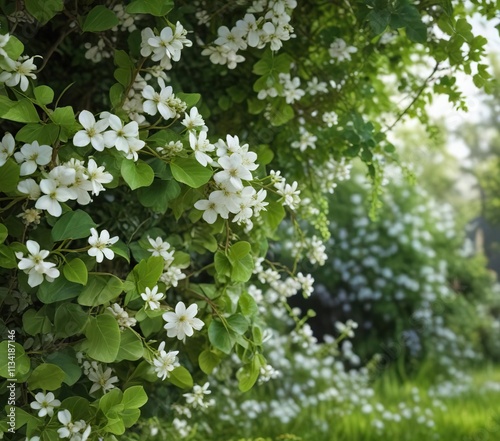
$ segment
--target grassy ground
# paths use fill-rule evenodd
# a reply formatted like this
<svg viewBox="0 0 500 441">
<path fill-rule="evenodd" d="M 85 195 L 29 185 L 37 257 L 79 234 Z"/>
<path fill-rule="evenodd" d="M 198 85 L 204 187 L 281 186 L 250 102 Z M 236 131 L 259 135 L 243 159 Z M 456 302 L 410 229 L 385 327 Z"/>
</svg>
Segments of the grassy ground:
<svg viewBox="0 0 500 441">
<path fill-rule="evenodd" d="M 416 416 L 409 420 L 402 417 L 400 422 L 384 421 L 384 431 L 377 431 L 373 424 L 374 415 L 357 411 L 346 416 L 328 420 L 324 417 L 328 414 L 328 403 L 323 403 L 315 409 L 306 411 L 296 420 L 286 427 L 269 426 L 263 418 L 254 432 L 277 440 L 294 439 L 317 441 L 430 441 L 434 439 L 444 441 L 500 441 L 500 391 L 484 386 L 489 382 L 500 383 L 500 366 L 484 368 L 472 374 L 472 383 L 467 392 L 463 392 L 454 397 L 440 398 L 444 407 L 437 406 L 434 398 L 427 396 L 428 382 L 424 377 L 414 381 L 408 381 L 402 384 L 389 374 L 383 376 L 376 382 L 374 402 L 379 402 L 394 414 L 399 414 L 399 403 L 411 403 L 409 407 L 419 407 L 423 415 L 427 409 L 431 409 L 434 426 L 430 427 L 416 423 Z M 452 395 L 456 390 L 452 387 L 448 389 Z M 285 433 L 294 434 L 294 436 L 279 435 Z M 324 431 L 325 421 L 329 430 Z M 418 402 L 414 402 L 417 395 Z"/>
</svg>

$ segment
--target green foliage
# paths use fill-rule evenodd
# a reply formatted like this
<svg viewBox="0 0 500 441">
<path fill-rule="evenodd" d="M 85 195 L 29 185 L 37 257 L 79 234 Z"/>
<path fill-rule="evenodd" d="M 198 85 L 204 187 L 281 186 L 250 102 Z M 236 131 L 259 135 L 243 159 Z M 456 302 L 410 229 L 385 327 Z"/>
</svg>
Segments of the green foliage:
<svg viewBox="0 0 500 441">
<path fill-rule="evenodd" d="M 0 282 L 1 331 L 16 330 L 16 341 L 0 342 L 0 376 L 27 383 L 28 393 L 17 393 L 16 424 L 20 437 L 59 440 L 60 411 L 69 410 L 78 437 L 93 439 L 149 439 L 154 436 L 148 421 L 161 421 L 158 438 L 175 439 L 178 434 L 163 431 L 177 404 L 185 402 L 192 412 L 210 407 L 208 386 L 223 378 L 232 391 L 248 392 L 273 372 L 264 355 L 273 316 L 283 318 L 279 332 L 299 338 L 307 325 L 285 301 L 294 293 L 310 294 L 312 280 L 300 261 L 306 256 L 312 268 L 324 264 L 322 237 L 335 236 L 335 228 L 328 229 L 327 195 L 348 175 L 349 160 L 361 159 L 371 179 L 371 214 L 374 219 L 384 197 L 384 164 L 398 161 L 399 146 L 389 142 L 387 133 L 402 119 L 413 116 L 428 124 L 425 107 L 434 94 L 445 94 L 459 107 L 465 105 L 454 75 L 459 71 L 471 76 L 477 86 L 491 91 L 492 77 L 483 60 L 486 40 L 472 32 L 469 11 L 450 2 L 423 2 L 372 0 L 335 8 L 321 1 L 277 3 L 274 10 L 254 11 L 257 34 L 220 40 L 249 12 L 241 2 L 204 2 L 150 0 L 73 2 L 28 0 L 21 2 L 1 1 L 0 76 L 0 116 L 3 128 L 0 155 Z M 38 416 L 31 403 L 39 390 L 52 391 L 61 404 L 48 418 Z M 487 284 L 472 271 L 461 271 L 460 260 L 453 269 L 474 294 Z M 269 261 L 280 252 L 284 221 L 293 246 L 279 263 Z M 373 311 L 374 317 L 401 317 L 393 304 Z M 436 266 L 437 258 L 424 261 L 406 249 L 403 260 Z M 473 317 L 468 293 L 461 304 L 449 308 L 451 317 L 461 308 Z M 274 291 L 259 299 L 258 283 L 272 286 Z M 338 276 L 331 267 L 325 279 L 334 283 Z M 202 423 L 183 436 L 195 438 Z M 433 31 L 437 25 L 447 36 L 443 38 Z M 378 335 L 385 335 L 390 332 L 382 325 Z M 355 215 L 349 214 L 345 223 L 350 226 Z M 408 107 L 396 105 L 405 96 Z M 14 372 L 5 361 L 15 361 Z M 208 27 L 199 23 L 206 15 Z"/>
</svg>

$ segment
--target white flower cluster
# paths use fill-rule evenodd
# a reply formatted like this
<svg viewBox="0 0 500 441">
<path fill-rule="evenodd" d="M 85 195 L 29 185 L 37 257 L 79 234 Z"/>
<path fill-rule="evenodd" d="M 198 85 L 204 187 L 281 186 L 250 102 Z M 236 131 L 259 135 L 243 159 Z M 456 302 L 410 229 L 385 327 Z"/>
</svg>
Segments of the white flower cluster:
<svg viewBox="0 0 500 441">
<path fill-rule="evenodd" d="M 161 256 L 164 260 L 164 271 L 160 278 L 160 279 L 167 287 L 167 289 L 171 287 L 177 287 L 179 281 L 185 279 L 186 275 L 181 271 L 181 267 L 173 265 L 175 249 L 168 251 L 171 247 L 169 243 L 165 241 L 160 237 L 153 239 L 148 236 L 148 241 L 152 247 L 147 250 L 152 253 L 152 256 Z"/>
<path fill-rule="evenodd" d="M 25 243 L 28 250 L 28 256 L 24 258 L 24 253 L 20 252 L 15 253 L 16 257 L 21 260 L 18 264 L 18 268 L 28 275 L 28 283 L 31 287 L 35 287 L 41 284 L 45 278 L 47 281 L 51 282 L 60 276 L 59 269 L 55 268 L 56 264 L 51 262 L 45 262 L 44 259 L 48 257 L 50 253 L 48 250 L 41 250 L 39 244 L 35 241 L 29 240 Z"/>
<path fill-rule="evenodd" d="M 138 160 L 138 152 L 145 146 L 145 142 L 139 139 L 139 130 L 138 123 L 134 121 L 124 124 L 119 117 L 108 112 L 101 113 L 100 119 L 97 123 L 93 114 L 83 109 L 78 118 L 80 123 L 83 127 L 83 130 L 78 131 L 73 138 L 73 144 L 78 147 L 85 147 L 91 144 L 94 149 L 98 151 L 102 151 L 106 148 L 115 148 L 125 154 L 126 158 L 136 161 Z"/>
<path fill-rule="evenodd" d="M 104 59 L 110 59 L 113 55 L 112 48 L 107 46 L 106 40 L 100 36 L 97 42 L 94 46 L 89 42 L 84 43 L 84 48 L 87 49 L 84 55 L 86 59 L 90 60 L 94 63 L 98 63 Z M 117 38 L 114 34 L 109 38 L 113 44 L 117 42 Z"/>
<path fill-rule="evenodd" d="M 304 238 L 301 242 L 295 242 L 292 247 L 291 252 L 292 252 L 292 256 L 296 257 L 304 253 L 308 259 L 311 264 L 317 264 L 321 266 L 325 264 L 328 257 L 326 253 L 326 247 L 324 243 L 317 236 L 313 235 L 312 237 L 308 237 Z"/>
<path fill-rule="evenodd" d="M 122 308 L 119 304 L 115 303 L 114 304 L 106 308 L 116 319 L 121 330 L 126 329 L 124 328 L 132 327 L 136 325 L 137 321 L 134 317 L 130 317 L 127 311 Z"/>
<path fill-rule="evenodd" d="M 112 175 L 104 170 L 104 166 L 98 166 L 95 160 L 90 158 L 86 167 L 83 161 L 75 159 L 54 167 L 38 182 L 33 179 L 26 179 L 19 182 L 17 190 L 32 200 L 36 200 L 35 208 L 47 211 L 51 216 L 59 217 L 62 213 L 61 203 L 70 200 L 74 200 L 81 205 L 88 205 L 91 201 L 91 195 L 97 196 L 104 189 L 103 185 L 112 182 Z M 21 165 L 21 175 L 25 176 L 33 174 L 39 166 L 47 166 L 51 160 L 53 153 L 52 147 L 45 145 L 40 145 L 35 141 L 30 144 L 24 144 L 20 151 L 14 154 L 15 158 Z"/>
<path fill-rule="evenodd" d="M 271 170 L 270 173 L 271 180 L 278 194 L 283 198 L 282 202 L 284 206 L 288 206 L 291 210 L 295 210 L 298 208 L 301 201 L 300 196 L 300 190 L 298 190 L 298 182 L 294 181 L 291 185 L 287 183 L 285 178 L 282 176 L 280 171 Z"/>
<path fill-rule="evenodd" d="M 28 89 L 29 83 L 29 78 L 36 79 L 36 74 L 33 72 L 36 71 L 37 67 L 34 63 L 34 59 L 42 56 L 35 56 L 31 57 L 27 56 L 21 56 L 16 60 L 11 59 L 3 48 L 7 45 L 11 37 L 8 33 L 0 36 L 0 83 L 4 83 L 6 86 L 13 87 L 19 85 L 20 89 L 24 92 Z"/>
<path fill-rule="evenodd" d="M 292 10 L 297 6 L 297 2 L 293 0 L 275 0 L 264 3 L 255 2 L 251 9 L 245 15 L 243 19 L 237 21 L 235 26 L 231 29 L 226 26 L 218 27 L 218 38 L 203 50 L 202 55 L 210 56 L 210 61 L 215 64 L 227 65 L 229 69 L 233 69 L 246 58 L 237 52 L 252 47 L 262 49 L 268 45 L 274 51 L 278 51 L 282 46 L 284 41 L 288 41 L 293 35 L 293 28 L 290 24 Z M 262 13 L 258 18 L 251 12 Z"/>
<path fill-rule="evenodd" d="M 292 142 L 291 147 L 299 149 L 302 153 L 309 148 L 315 150 L 316 146 L 317 137 L 305 129 L 304 126 L 299 126 L 299 131 L 300 139 L 296 141 Z"/>
<path fill-rule="evenodd" d="M 118 382 L 118 377 L 113 375 L 113 369 L 109 367 L 104 370 L 103 365 L 95 361 L 83 360 L 83 355 L 79 353 L 79 360 L 82 360 L 82 367 L 84 373 L 93 384 L 89 391 L 89 395 L 101 389 L 103 394 L 104 394 L 115 387 L 114 383 Z"/>
<path fill-rule="evenodd" d="M 158 348 L 158 353 L 153 362 L 154 369 L 158 377 L 164 380 L 169 377 L 171 372 L 177 367 L 180 366 L 177 356 L 180 351 L 172 351 L 166 352 L 164 348 L 166 343 L 165 342 L 161 342 Z"/>
<path fill-rule="evenodd" d="M 228 219 L 230 213 L 234 215 L 233 222 L 244 225 L 250 230 L 253 226 L 251 218 L 258 215 L 268 204 L 265 200 L 267 193 L 264 189 L 256 190 L 250 185 L 245 185 L 245 182 L 251 182 L 253 178 L 252 172 L 259 167 L 256 163 L 257 155 L 249 150 L 248 144 L 240 145 L 239 137 L 227 135 L 226 141 L 221 139 L 214 145 L 210 144 L 206 137 L 206 132 L 200 132 L 197 138 L 191 131 L 190 136 L 190 144 L 198 161 L 205 166 L 209 163 L 213 166 L 222 169 L 215 173 L 213 178 L 217 187 L 209 194 L 208 199 L 198 200 L 194 206 L 199 210 L 204 211 L 203 218 L 207 223 L 213 224 L 219 216 L 224 219 Z M 213 161 L 207 153 L 216 150 L 217 161 Z"/>
<path fill-rule="evenodd" d="M 60 439 L 64 439 L 68 438 L 68 441 L 88 441 L 91 431 L 91 426 L 83 420 L 73 422 L 71 413 L 68 410 L 58 411 L 58 420 L 64 426 L 57 430 Z"/>
<path fill-rule="evenodd" d="M 338 161 L 332 158 L 322 163 L 322 167 L 314 167 L 319 179 L 317 180 L 323 192 L 333 194 L 339 182 L 345 181 L 350 179 L 352 164 L 344 157 Z"/>
<path fill-rule="evenodd" d="M 196 317 L 198 310 L 198 305 L 194 303 L 188 307 L 181 301 L 177 303 L 174 311 L 165 312 L 162 317 L 165 322 L 164 328 L 167 332 L 168 338 L 176 338 L 181 341 L 185 342 L 186 337 L 191 337 L 196 329 L 197 332 L 204 326 L 204 322 Z M 179 351 L 165 351 L 166 342 L 161 342 L 158 349 L 158 353 L 153 360 L 153 366 L 157 376 L 163 380 L 169 377 L 171 372 L 180 365 L 178 361 L 178 357 Z"/>
<path fill-rule="evenodd" d="M 313 291 L 314 279 L 310 274 L 304 275 L 301 271 L 295 276 L 290 276 L 282 280 L 279 272 L 271 268 L 264 269 L 263 264 L 263 258 L 256 259 L 253 273 L 256 274 L 260 282 L 268 287 L 265 301 L 272 304 L 279 300 L 286 302 L 286 299 L 295 295 L 301 290 L 304 297 L 310 297 Z M 253 296 L 257 303 L 261 305 L 262 295 L 262 291 L 251 285 L 247 291 Z"/>
<path fill-rule="evenodd" d="M 338 38 L 329 46 L 329 53 L 332 58 L 333 59 L 329 61 L 332 63 L 336 60 L 337 62 L 350 61 L 351 59 L 351 54 L 357 52 L 357 48 L 353 46 L 348 46 L 346 42 L 342 38 Z"/>
<path fill-rule="evenodd" d="M 144 57 L 151 57 L 152 60 L 158 62 L 163 69 L 167 70 L 171 68 L 171 61 L 179 61 L 181 56 L 181 52 L 183 48 L 192 46 L 192 42 L 186 37 L 187 32 L 179 21 L 174 28 L 167 26 L 157 36 L 151 28 L 147 28 L 141 31 L 141 55 Z"/>
</svg>

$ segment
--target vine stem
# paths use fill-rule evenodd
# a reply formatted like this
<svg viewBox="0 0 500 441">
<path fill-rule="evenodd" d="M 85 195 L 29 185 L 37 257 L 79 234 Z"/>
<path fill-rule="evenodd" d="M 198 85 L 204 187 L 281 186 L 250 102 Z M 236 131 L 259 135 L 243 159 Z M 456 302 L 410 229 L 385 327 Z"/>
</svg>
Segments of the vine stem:
<svg viewBox="0 0 500 441">
<path fill-rule="evenodd" d="M 44 56 L 42 65 L 37 71 L 37 73 L 41 72 L 44 68 L 51 57 L 58 47 L 67 36 L 76 30 L 76 27 L 74 27 L 61 34 L 54 44 L 52 45 Z"/>
<path fill-rule="evenodd" d="M 417 93 L 412 100 L 405 109 L 401 112 L 393 123 L 385 129 L 382 133 L 386 133 L 392 130 L 406 114 L 419 98 L 427 86 L 429 82 L 437 71 L 440 65 L 440 62 L 437 62 L 432 71 L 429 75 L 424 81 L 424 82 L 417 92 Z"/>
</svg>

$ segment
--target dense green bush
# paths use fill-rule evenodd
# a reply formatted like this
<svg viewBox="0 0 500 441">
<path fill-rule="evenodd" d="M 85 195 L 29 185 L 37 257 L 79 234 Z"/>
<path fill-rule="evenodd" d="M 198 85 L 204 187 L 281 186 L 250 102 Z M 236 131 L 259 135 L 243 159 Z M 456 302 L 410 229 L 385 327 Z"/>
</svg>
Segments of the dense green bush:
<svg viewBox="0 0 500 441">
<path fill-rule="evenodd" d="M 303 257 L 315 268 L 326 263 L 323 241 L 329 237 L 326 197 L 344 176 L 351 159 L 361 157 L 372 179 L 371 211 L 374 215 L 384 176 L 384 158 L 396 161 L 395 147 L 387 141 L 387 132 L 407 114 L 427 121 L 424 108 L 433 93 L 445 93 L 459 106 L 464 106 L 452 73 L 462 70 L 471 75 L 479 87 L 490 88 L 489 74 L 481 60 L 486 40 L 473 34 L 462 2 L 367 1 L 350 4 L 287 0 L 244 2 L 177 2 L 158 0 L 105 1 L 2 0 L 0 47 L 0 116 L 2 123 L 0 154 L 0 294 L 1 308 L 0 376 L 5 379 L 0 395 L 9 402 L 0 428 L 7 436 L 34 440 L 149 439 L 178 405 L 189 421 L 190 410 L 211 405 L 207 375 L 217 371 L 230 387 L 245 391 L 274 372 L 265 355 L 265 335 L 272 322 L 249 284 L 257 280 L 280 298 L 278 316 L 289 313 L 296 325 L 294 345 L 312 336 L 296 312 L 288 308 L 286 299 L 295 294 L 311 295 L 313 278 L 297 268 Z M 276 228 L 286 218 L 295 243 L 289 268 L 272 260 L 272 243 L 280 238 Z M 173 420 L 182 437 L 190 435 L 186 420 Z M 392 99 L 406 94 L 409 105 L 395 106 Z M 490 10 L 480 1 L 473 6 L 489 18 Z M 152 430 L 148 417 L 158 418 Z"/>
</svg>

